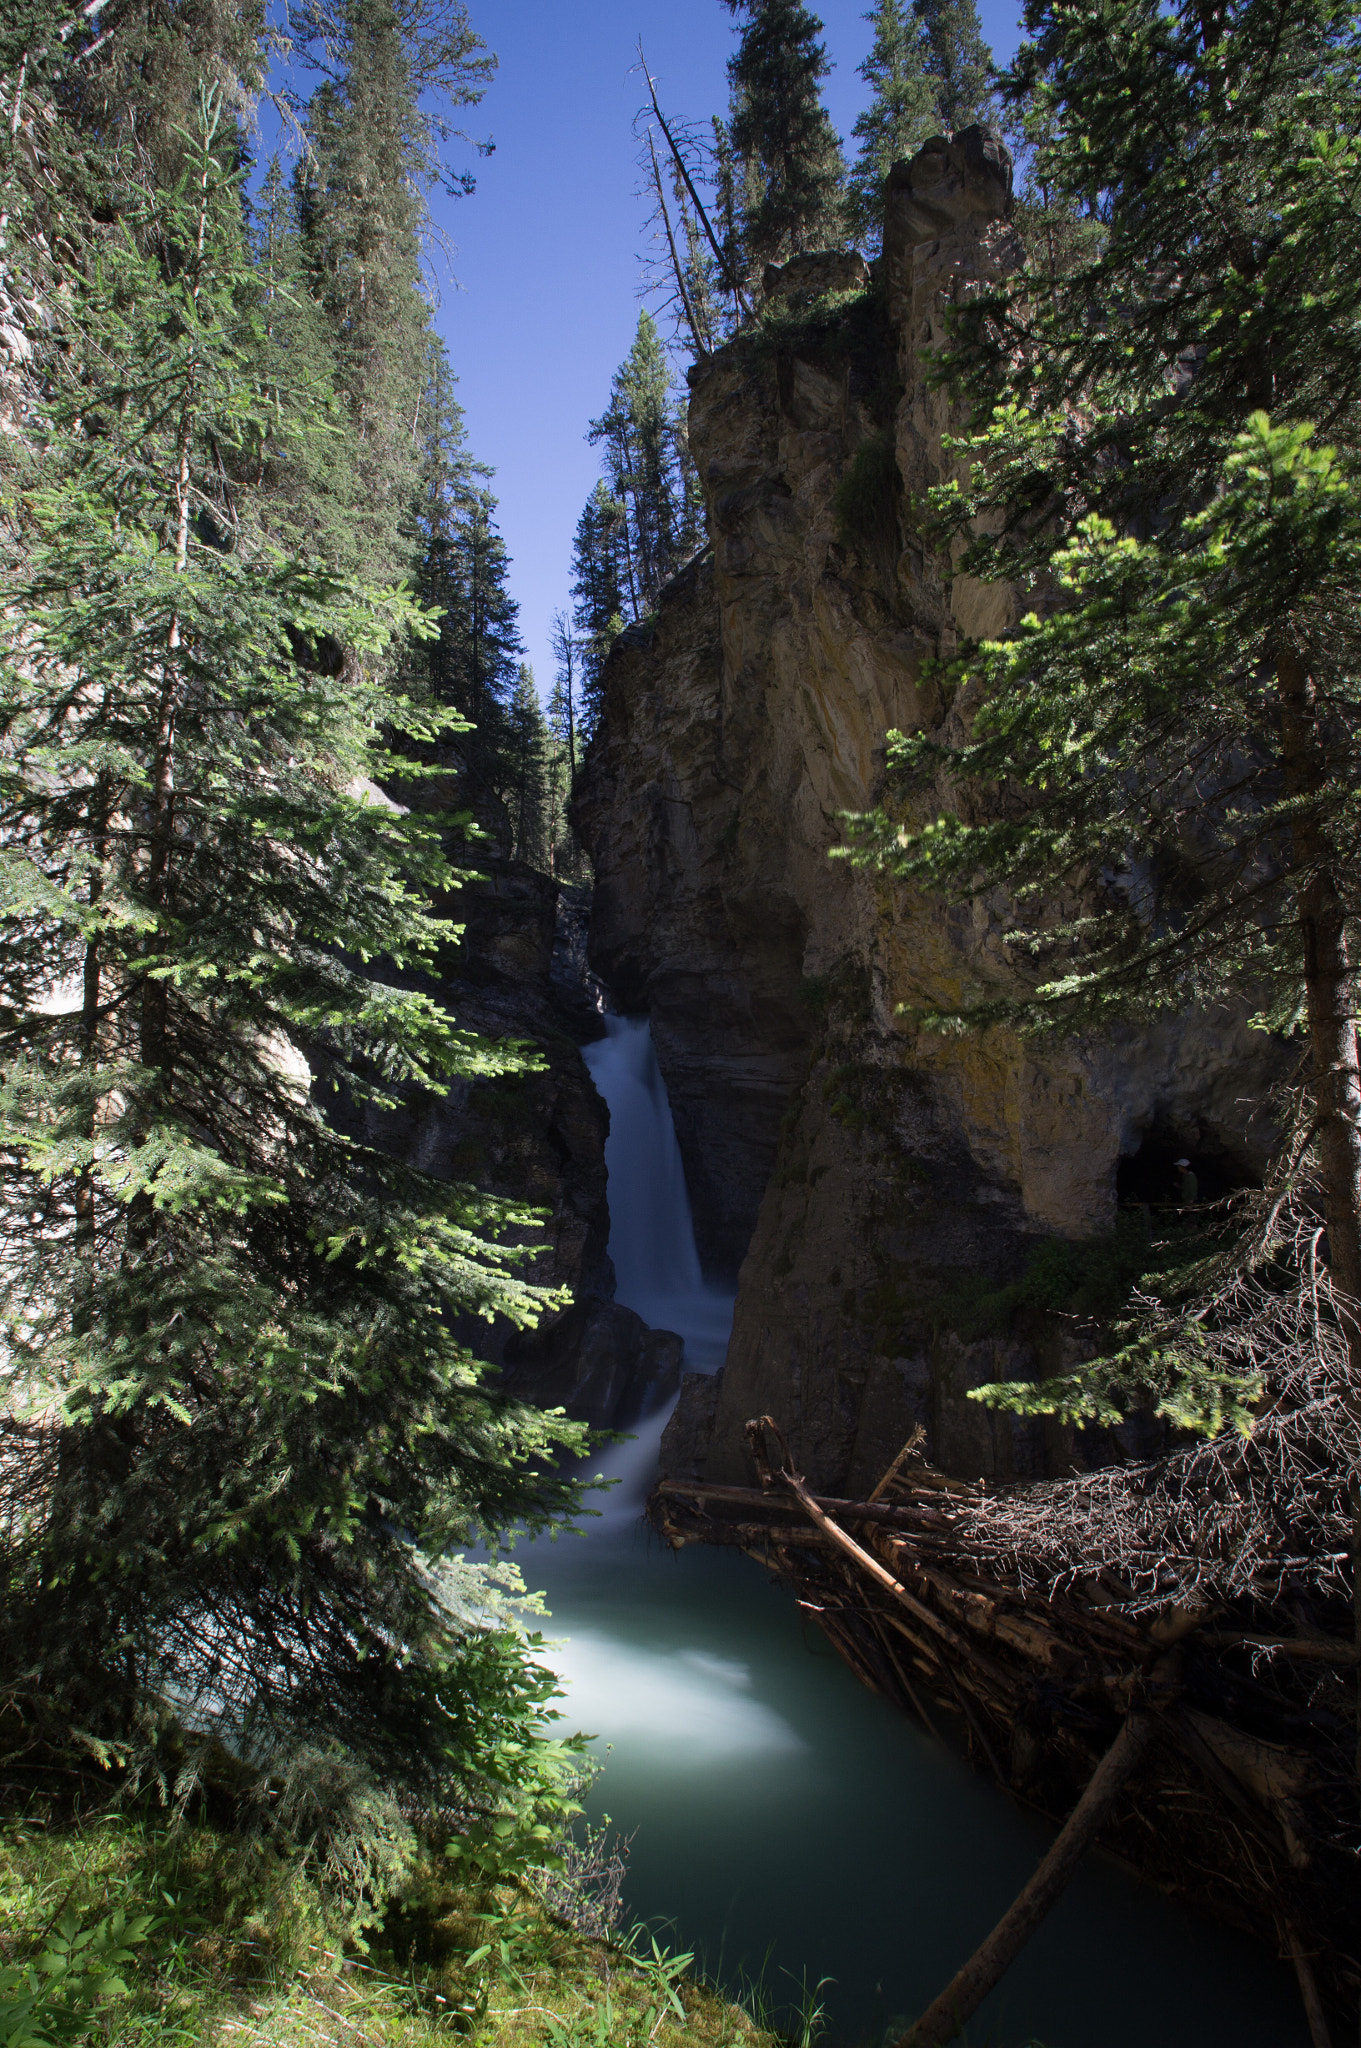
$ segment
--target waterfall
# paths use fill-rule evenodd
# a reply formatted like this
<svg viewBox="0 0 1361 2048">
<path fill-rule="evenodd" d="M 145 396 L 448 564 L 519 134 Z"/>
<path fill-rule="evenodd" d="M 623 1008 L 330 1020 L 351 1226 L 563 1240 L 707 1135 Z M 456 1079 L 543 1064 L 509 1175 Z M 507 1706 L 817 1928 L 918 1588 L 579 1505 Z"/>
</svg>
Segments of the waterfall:
<svg viewBox="0 0 1361 2048">
<path fill-rule="evenodd" d="M 586 1065 L 611 1114 L 605 1151 L 610 1219 L 609 1252 L 616 1271 L 616 1299 L 655 1328 L 673 1330 L 683 1338 L 685 1370 L 712 1373 L 723 1365 L 735 1297 L 705 1284 L 700 1265 L 682 1162 L 664 1082 L 656 1060 L 648 1019 L 606 1015 L 604 1037 L 583 1049 Z M 634 1442 L 608 1452 L 599 1469 L 621 1481 L 610 1497 L 609 1518 L 635 1515 L 656 1467 L 659 1443 L 674 1401 L 640 1421 Z"/>
</svg>

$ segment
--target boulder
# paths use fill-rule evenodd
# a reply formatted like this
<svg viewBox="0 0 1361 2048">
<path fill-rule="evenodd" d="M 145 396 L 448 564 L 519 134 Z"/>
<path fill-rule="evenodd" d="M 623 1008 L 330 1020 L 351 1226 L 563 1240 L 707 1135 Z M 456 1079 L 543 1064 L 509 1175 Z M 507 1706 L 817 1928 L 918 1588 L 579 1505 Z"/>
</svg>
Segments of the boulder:
<svg viewBox="0 0 1361 2048">
<path fill-rule="evenodd" d="M 869 278 L 869 270 L 864 258 L 856 251 L 819 251 L 796 255 L 782 265 L 766 264 L 762 279 L 763 291 L 767 299 L 778 297 L 809 299 L 829 293 L 863 289 Z"/>
</svg>

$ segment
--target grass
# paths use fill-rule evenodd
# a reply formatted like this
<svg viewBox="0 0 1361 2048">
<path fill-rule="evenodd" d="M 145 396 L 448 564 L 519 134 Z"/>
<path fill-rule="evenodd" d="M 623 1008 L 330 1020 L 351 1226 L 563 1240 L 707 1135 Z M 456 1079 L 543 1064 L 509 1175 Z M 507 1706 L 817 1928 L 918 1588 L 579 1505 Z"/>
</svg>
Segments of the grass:
<svg viewBox="0 0 1361 2048">
<path fill-rule="evenodd" d="M 691 1975 L 688 1956 L 673 1954 L 642 1930 L 623 1943 L 589 1940 L 550 1916 L 527 1888 L 505 1885 L 477 1894 L 461 1889 L 433 1864 L 419 1871 L 380 1929 L 350 1941 L 299 1859 L 201 1824 L 167 1825 L 108 1814 L 84 1825 L 12 1818 L 0 1827 L 0 2048 L 58 2048 L 65 2042 L 124 2048 L 179 2042 L 234 2048 L 430 2048 L 456 2041 L 484 2048 L 775 2048 L 776 2037 Z"/>
</svg>

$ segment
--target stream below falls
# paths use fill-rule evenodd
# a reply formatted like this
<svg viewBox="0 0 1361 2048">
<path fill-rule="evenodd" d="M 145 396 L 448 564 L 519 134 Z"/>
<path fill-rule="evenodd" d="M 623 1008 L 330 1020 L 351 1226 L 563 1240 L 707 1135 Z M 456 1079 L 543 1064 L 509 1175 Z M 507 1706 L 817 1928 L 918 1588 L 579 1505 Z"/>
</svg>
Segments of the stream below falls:
<svg viewBox="0 0 1361 2048">
<path fill-rule="evenodd" d="M 652 1923 L 671 1947 L 694 1951 L 707 1976 L 736 1997 L 760 1979 L 769 2006 L 791 2013 L 809 1992 L 825 2008 L 830 2040 L 847 2048 L 874 2048 L 935 1996 L 1018 1891 L 1054 1834 L 898 1709 L 864 1689 L 790 1598 L 743 1555 L 715 1549 L 666 1550 L 639 1519 L 667 1410 L 660 1410 L 591 1466 L 619 1479 L 583 1538 L 543 1539 L 517 1555 L 529 1583 L 548 1592 L 550 1659 L 566 1683 L 565 1723 L 591 1731 L 603 1768 L 588 1809 L 633 1837 L 625 1899 L 630 1916 Z M 968 2030 L 976 2048 L 1308 2048 L 1294 1977 L 1263 1947 L 1154 1892 L 1100 1853 L 1090 1857 L 1051 1916 Z M 701 1279 L 678 1147 L 646 1020 L 607 1018 L 607 1035 L 584 1054 L 612 1117 L 606 1153 L 618 1298 L 654 1325 L 682 1333 L 688 1370 L 716 1371 L 723 1358 L 733 1303 Z"/>
</svg>

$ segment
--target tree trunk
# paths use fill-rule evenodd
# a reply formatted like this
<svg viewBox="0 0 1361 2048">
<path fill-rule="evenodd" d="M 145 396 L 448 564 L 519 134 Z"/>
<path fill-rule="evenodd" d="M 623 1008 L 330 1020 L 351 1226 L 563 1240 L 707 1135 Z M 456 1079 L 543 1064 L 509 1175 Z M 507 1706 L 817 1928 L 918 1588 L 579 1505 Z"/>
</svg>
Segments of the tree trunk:
<svg viewBox="0 0 1361 2048">
<path fill-rule="evenodd" d="M 1318 816 L 1307 811 L 1292 824 L 1305 988 L 1331 1271 L 1339 1291 L 1361 1305 L 1361 1093 L 1352 966 L 1349 959 L 1344 907 L 1332 844 Z M 1283 768 L 1290 796 L 1307 799 L 1319 796 L 1327 787 L 1328 767 L 1317 725 L 1315 687 L 1302 653 L 1291 646 L 1280 653 L 1276 667 L 1281 706 Z M 1361 1326 L 1349 1319 L 1348 1339 L 1354 1373 L 1361 1382 Z"/>
<path fill-rule="evenodd" d="M 1334 849 L 1316 811 L 1307 810 L 1292 825 L 1304 978 L 1331 1276 L 1340 1295 L 1351 1370 L 1350 1413 L 1361 1431 L 1361 1074 L 1358 1063 L 1354 978 L 1348 951 L 1345 910 Z M 1290 796 L 1316 799 L 1328 786 L 1328 763 L 1318 728 L 1316 688 L 1303 653 L 1291 642 L 1277 653 L 1277 678 L 1281 707 L 1282 760 Z M 1361 1654 L 1361 1474 L 1352 1473 L 1353 1599 L 1356 1647 Z M 1356 1772 L 1361 1793 L 1361 1686 L 1358 1682 Z"/>
<path fill-rule="evenodd" d="M 956 2038 L 1049 1913 L 1108 1815 L 1117 1796 L 1147 1748 L 1153 1732 L 1152 1717 L 1144 1710 L 1132 1712 L 1094 1773 L 1080 1801 L 1030 1880 L 984 1942 L 917 2022 L 892 2044 L 892 2048 L 938 2048 Z"/>
</svg>

